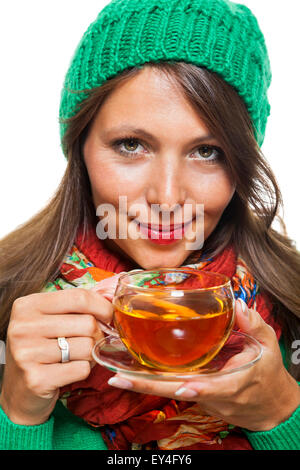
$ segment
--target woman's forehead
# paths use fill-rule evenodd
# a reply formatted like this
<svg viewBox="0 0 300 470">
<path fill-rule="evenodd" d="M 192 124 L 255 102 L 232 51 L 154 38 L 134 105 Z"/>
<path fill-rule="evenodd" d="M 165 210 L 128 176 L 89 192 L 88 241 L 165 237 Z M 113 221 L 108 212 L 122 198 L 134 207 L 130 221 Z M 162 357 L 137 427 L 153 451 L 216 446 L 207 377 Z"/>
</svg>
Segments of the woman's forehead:
<svg viewBox="0 0 300 470">
<path fill-rule="evenodd" d="M 201 118 L 186 98 L 181 90 L 172 81 L 167 78 L 165 74 L 159 74 L 148 67 L 137 75 L 116 88 L 109 96 L 99 110 L 95 120 L 102 132 L 107 138 L 121 132 L 133 132 L 137 129 L 141 137 L 152 138 L 159 133 L 162 128 L 171 130 L 178 128 L 184 129 L 188 135 L 190 140 L 196 140 L 203 135 L 210 135 L 209 131 Z"/>
</svg>

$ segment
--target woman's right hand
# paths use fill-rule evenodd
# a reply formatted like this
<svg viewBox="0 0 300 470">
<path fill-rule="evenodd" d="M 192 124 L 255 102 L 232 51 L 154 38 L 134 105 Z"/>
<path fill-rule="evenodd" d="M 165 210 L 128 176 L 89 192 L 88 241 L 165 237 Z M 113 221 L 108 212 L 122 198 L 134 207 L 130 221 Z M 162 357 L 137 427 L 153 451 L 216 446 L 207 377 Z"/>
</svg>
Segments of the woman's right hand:
<svg viewBox="0 0 300 470">
<path fill-rule="evenodd" d="M 44 293 L 37 293 L 18 298 L 13 305 L 7 333 L 6 362 L 0 398 L 0 404 L 3 410 L 12 422 L 23 425 L 35 425 L 43 423 L 48 419 L 56 403 L 59 393 L 59 388 L 71 383 L 86 379 L 90 373 L 93 360 L 91 354 L 95 341 L 104 336 L 96 320 L 110 323 L 112 318 L 113 310 L 111 302 L 98 292 L 78 288 Z M 69 343 L 70 355 L 70 362 L 61 363 L 61 351 L 58 345 L 57 337 L 65 337 Z"/>
</svg>

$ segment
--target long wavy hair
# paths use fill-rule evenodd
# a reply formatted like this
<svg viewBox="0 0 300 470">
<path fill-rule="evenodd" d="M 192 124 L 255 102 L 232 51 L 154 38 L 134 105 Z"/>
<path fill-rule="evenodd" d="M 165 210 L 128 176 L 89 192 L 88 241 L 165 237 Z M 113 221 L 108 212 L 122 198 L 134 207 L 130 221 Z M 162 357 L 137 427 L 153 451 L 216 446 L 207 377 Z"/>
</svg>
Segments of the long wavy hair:
<svg viewBox="0 0 300 470">
<path fill-rule="evenodd" d="M 79 226 L 85 234 L 88 226 L 97 222 L 90 184 L 82 153 L 82 148 L 90 126 L 105 99 L 121 84 L 138 74 L 143 67 L 153 67 L 163 73 L 179 87 L 185 97 L 198 113 L 208 128 L 221 144 L 225 157 L 225 164 L 236 185 L 235 193 L 212 234 L 205 241 L 202 251 L 213 256 L 221 252 L 230 242 L 243 258 L 263 291 L 267 292 L 272 299 L 274 316 L 282 324 L 288 357 L 291 357 L 293 340 L 300 339 L 300 255 L 294 244 L 283 231 L 275 230 L 273 222 L 282 207 L 282 198 L 274 174 L 256 142 L 251 120 L 245 104 L 235 89 L 214 72 L 184 62 L 164 61 L 131 68 L 108 80 L 100 87 L 83 91 L 85 97 L 73 117 L 66 121 L 68 125 L 63 141 L 63 149 L 68 158 L 68 164 L 60 185 L 47 206 L 29 220 L 0 241 L 0 338 L 5 340 L 12 304 L 19 297 L 41 291 L 45 284 L 56 277 L 65 255 L 73 243 Z M 289 369 L 293 377 L 299 378 L 299 371 L 290 360 Z"/>
</svg>

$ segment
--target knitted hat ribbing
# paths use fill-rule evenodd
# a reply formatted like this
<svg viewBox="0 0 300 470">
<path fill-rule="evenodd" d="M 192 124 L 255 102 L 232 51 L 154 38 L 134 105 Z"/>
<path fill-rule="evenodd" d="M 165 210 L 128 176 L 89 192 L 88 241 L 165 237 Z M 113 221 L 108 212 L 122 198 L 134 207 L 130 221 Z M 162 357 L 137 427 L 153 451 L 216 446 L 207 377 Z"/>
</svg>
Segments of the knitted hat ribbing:
<svg viewBox="0 0 300 470">
<path fill-rule="evenodd" d="M 264 139 L 267 120 L 270 110 L 267 93 L 271 80 L 270 64 L 264 38 L 256 18 L 246 6 L 237 4 L 227 0 L 112 0 L 99 14 L 97 18 L 88 28 L 81 40 L 71 61 L 62 92 L 59 114 L 60 119 L 65 119 L 74 115 L 78 105 L 85 97 L 84 93 L 77 94 L 73 92 L 87 90 L 101 85 L 108 79 L 131 67 L 138 66 L 148 62 L 158 62 L 163 60 L 182 61 L 206 68 L 217 73 L 227 82 L 232 85 L 243 99 L 251 116 L 257 142 L 261 146 Z M 66 124 L 60 123 L 60 134 L 62 138 L 67 128 Z"/>
</svg>

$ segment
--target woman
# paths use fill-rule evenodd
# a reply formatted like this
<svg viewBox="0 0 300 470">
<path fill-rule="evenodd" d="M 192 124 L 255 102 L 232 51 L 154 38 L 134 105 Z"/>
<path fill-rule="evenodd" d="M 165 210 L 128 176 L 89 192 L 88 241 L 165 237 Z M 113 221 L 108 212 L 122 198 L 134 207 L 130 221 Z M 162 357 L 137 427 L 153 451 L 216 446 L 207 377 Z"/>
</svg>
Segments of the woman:
<svg viewBox="0 0 300 470">
<path fill-rule="evenodd" d="M 1 448 L 176 449 L 299 449 L 299 370 L 292 356 L 294 340 L 299 337 L 299 255 L 290 239 L 270 227 L 282 201 L 272 172 L 260 151 L 270 108 L 267 96 L 271 75 L 264 39 L 256 20 L 248 8 L 225 0 L 156 1 L 114 0 L 101 11 L 95 22 L 91 24 L 77 48 L 66 77 L 60 108 L 62 148 L 69 164 L 61 184 L 49 205 L 27 223 L 0 241 L 6 259 L 1 259 L 1 337 L 7 343 L 6 362 L 0 399 Z M 183 266 L 223 273 L 231 277 L 236 297 L 236 326 L 262 343 L 264 354 L 253 367 L 237 374 L 191 382 L 162 383 L 117 376 L 92 362 L 91 351 L 95 340 L 102 335 L 98 321 L 110 322 L 112 317 L 111 297 L 120 271 Z M 188 205 L 192 208 L 191 219 L 184 219 L 194 242 L 202 231 L 204 242 L 187 249 L 185 236 L 162 245 L 162 228 L 171 239 L 175 230 L 159 217 L 171 213 L 170 224 L 178 223 L 176 217 Z M 103 237 L 103 204 L 115 208 L 106 220 L 108 238 Z M 204 208 L 204 224 L 199 228 L 196 223 L 196 210 L 199 205 Z M 130 236 L 129 225 L 137 222 L 137 230 L 149 236 L 137 238 Z M 142 210 L 137 216 L 134 210 L 137 203 Z M 119 203 L 122 197 L 126 199 L 126 206 Z"/>
</svg>

